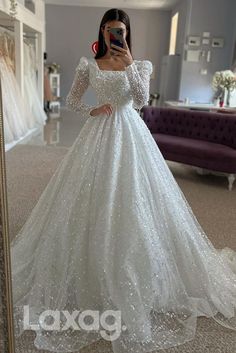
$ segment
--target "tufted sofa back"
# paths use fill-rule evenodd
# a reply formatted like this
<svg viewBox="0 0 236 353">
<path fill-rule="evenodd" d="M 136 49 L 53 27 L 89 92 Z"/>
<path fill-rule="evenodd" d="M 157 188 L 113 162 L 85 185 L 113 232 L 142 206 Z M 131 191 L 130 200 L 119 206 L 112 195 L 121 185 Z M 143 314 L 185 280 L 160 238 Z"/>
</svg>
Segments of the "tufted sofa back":
<svg viewBox="0 0 236 353">
<path fill-rule="evenodd" d="M 236 149 L 236 114 L 218 113 L 199 111 L 180 109 L 167 108 L 163 107 L 144 106 L 142 109 L 143 119 L 152 133 L 159 133 L 177 136 L 181 137 L 190 138 L 212 142 L 222 144 Z"/>
</svg>

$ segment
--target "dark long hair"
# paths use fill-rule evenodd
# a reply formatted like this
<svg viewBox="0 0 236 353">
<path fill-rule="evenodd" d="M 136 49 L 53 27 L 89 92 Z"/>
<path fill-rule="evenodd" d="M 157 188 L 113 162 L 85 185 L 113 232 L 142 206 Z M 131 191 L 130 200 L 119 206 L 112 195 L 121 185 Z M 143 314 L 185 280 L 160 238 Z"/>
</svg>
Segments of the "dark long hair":
<svg viewBox="0 0 236 353">
<path fill-rule="evenodd" d="M 124 23 L 126 27 L 127 32 L 128 31 L 126 39 L 131 55 L 132 55 L 131 46 L 131 35 L 130 20 L 128 15 L 124 11 L 120 9 L 113 8 L 105 12 L 101 21 L 99 29 L 98 42 L 98 50 L 95 56 L 95 59 L 102 57 L 106 54 L 107 50 L 107 46 L 104 39 L 102 31 L 102 27 L 106 27 L 105 26 L 106 23 L 114 20 L 119 21 Z"/>
</svg>

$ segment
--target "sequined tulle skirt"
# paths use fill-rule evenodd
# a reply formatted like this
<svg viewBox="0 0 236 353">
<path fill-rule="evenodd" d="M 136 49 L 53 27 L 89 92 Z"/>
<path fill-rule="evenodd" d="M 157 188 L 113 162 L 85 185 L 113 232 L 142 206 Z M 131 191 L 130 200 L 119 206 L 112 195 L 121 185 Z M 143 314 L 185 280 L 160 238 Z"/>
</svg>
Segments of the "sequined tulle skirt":
<svg viewBox="0 0 236 353">
<path fill-rule="evenodd" d="M 221 252 L 215 249 L 198 222 L 145 124 L 135 110 L 127 106 L 117 107 L 110 118 L 104 115 L 88 118 L 74 143 L 52 177 L 32 213 L 11 245 L 14 307 L 16 335 L 20 335 L 24 331 L 22 308 L 28 305 L 29 315 L 27 323 L 34 324 L 36 335 L 34 343 L 37 348 L 57 352 L 74 352 L 91 343 L 104 338 L 104 331 L 108 331 L 114 353 L 140 353 L 180 345 L 195 337 L 198 316 L 210 317 L 230 329 L 236 329 L 236 280 L 235 251 L 226 248 Z M 71 325 L 68 329 L 43 329 L 38 316 L 46 309 L 60 311 L 60 323 L 66 322 L 66 316 L 62 314 L 63 309 L 71 314 L 77 310 L 81 313 L 87 310 L 99 313 L 99 329 L 76 329 L 80 326 Z M 109 310 L 113 313 L 120 313 L 120 320 L 110 331 L 111 325 L 104 329 L 103 314 Z M 120 332 L 116 339 L 111 335 L 116 331 Z"/>
</svg>

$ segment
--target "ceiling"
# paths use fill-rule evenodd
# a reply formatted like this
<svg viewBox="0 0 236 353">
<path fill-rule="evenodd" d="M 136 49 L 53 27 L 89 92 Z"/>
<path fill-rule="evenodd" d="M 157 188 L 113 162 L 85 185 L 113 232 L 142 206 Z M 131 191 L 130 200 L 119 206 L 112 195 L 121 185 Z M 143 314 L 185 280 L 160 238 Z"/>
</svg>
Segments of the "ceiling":
<svg viewBox="0 0 236 353">
<path fill-rule="evenodd" d="M 167 10 L 172 8 L 177 3 L 181 0 L 115 0 L 117 1 L 111 0 L 44 0 L 46 4 L 63 5 L 75 6 L 98 7 L 107 7 L 112 8 L 116 7 L 118 8 L 149 9 L 160 9 Z"/>
</svg>

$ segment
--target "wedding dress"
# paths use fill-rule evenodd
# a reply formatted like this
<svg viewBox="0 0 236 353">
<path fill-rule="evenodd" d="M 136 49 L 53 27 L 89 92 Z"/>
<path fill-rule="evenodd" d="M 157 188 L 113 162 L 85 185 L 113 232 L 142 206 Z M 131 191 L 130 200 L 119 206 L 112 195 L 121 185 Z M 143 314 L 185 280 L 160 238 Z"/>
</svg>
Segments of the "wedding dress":
<svg viewBox="0 0 236 353">
<path fill-rule="evenodd" d="M 30 134 L 35 129 L 35 125 L 32 119 L 30 110 L 26 103 L 23 99 L 15 76 L 14 69 L 14 64 L 11 59 L 9 54 L 8 47 L 8 41 L 7 34 L 0 34 L 0 68 L 2 91 L 3 108 L 4 138 L 7 150 L 9 146 L 20 140 Z"/>
<path fill-rule="evenodd" d="M 17 336 L 23 332 L 22 315 L 22 305 L 29 305 L 29 316 L 26 323 L 35 324 L 36 337 L 34 343 L 37 348 L 57 352 L 69 352 L 78 351 L 83 347 L 102 338 L 110 340 L 114 353 L 139 353 L 176 346 L 191 340 L 195 337 L 198 316 L 210 317 L 227 328 L 236 329 L 236 279 L 235 252 L 227 247 L 218 251 L 210 241 L 198 222 L 166 163 L 158 147 L 146 125 L 134 108 L 139 109 L 148 102 L 150 76 L 152 72 L 152 63 L 148 60 L 136 60 L 123 71 L 101 70 L 94 58 L 81 57 L 72 86 L 66 101 L 69 108 L 78 113 L 85 122 L 77 138 L 55 172 L 25 224 L 11 245 L 14 309 Z M 94 117 L 89 114 L 94 107 L 82 102 L 82 97 L 90 84 L 95 89 L 99 104 L 111 103 L 114 109 L 111 116 L 104 114 Z M 87 309 L 99 313 L 98 325 L 88 330 L 89 322 L 84 330 L 81 321 Z M 60 311 L 60 320 L 48 321 L 40 315 L 46 309 Z M 110 312 L 116 324 L 104 322 L 104 317 Z M 64 329 L 50 330 L 53 321 L 62 324 Z M 68 320 L 68 312 L 74 317 L 75 321 Z"/>
<path fill-rule="evenodd" d="M 32 44 L 28 44 L 24 42 L 24 87 L 25 99 L 27 100 L 29 107 L 31 111 L 31 115 L 33 120 L 33 125 L 36 127 L 40 127 L 46 123 L 47 117 L 45 113 L 42 105 L 39 98 L 37 88 L 36 65 L 35 51 Z"/>
</svg>

